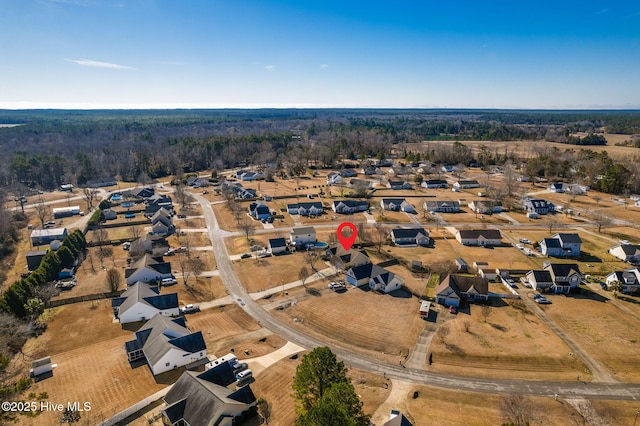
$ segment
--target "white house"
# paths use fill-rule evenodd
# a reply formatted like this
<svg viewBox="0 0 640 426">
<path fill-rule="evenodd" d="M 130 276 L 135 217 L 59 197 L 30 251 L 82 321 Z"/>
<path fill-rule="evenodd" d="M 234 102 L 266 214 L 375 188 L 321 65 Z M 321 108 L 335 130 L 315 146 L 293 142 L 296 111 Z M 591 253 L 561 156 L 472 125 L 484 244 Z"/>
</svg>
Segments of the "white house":
<svg viewBox="0 0 640 426">
<path fill-rule="evenodd" d="M 125 278 L 127 285 L 132 285 L 139 281 L 145 283 L 159 281 L 165 278 L 172 278 L 171 263 L 163 261 L 162 257 L 153 257 L 149 254 L 146 254 L 136 262 L 129 268 L 125 270 Z"/>
<path fill-rule="evenodd" d="M 287 246 L 285 238 L 271 238 L 273 239 L 269 239 L 268 244 L 269 251 L 274 255 L 278 254 L 282 254 L 287 252 Z"/>
<path fill-rule="evenodd" d="M 469 302 L 482 301 L 488 300 L 488 281 L 480 277 L 473 277 L 453 274 L 449 274 L 435 290 L 436 298 L 436 302 L 442 305 L 459 307 L 462 299 L 468 300 Z"/>
<path fill-rule="evenodd" d="M 379 266 L 374 265 L 369 282 L 369 288 L 372 290 L 387 293 L 400 289 L 404 283 L 403 279 L 397 275 Z"/>
<path fill-rule="evenodd" d="M 413 227 L 411 228 L 395 228 L 391 230 L 391 239 L 397 246 L 406 247 L 427 246 L 430 242 L 429 233 L 421 227 Z"/>
<path fill-rule="evenodd" d="M 424 202 L 423 206 L 425 210 L 429 212 L 446 213 L 456 213 L 460 212 L 460 205 L 459 201 L 437 200 L 429 200 Z"/>
<path fill-rule="evenodd" d="M 482 185 L 476 180 L 459 180 L 453 184 L 453 187 L 459 189 L 463 189 L 480 188 Z"/>
<path fill-rule="evenodd" d="M 410 213 L 414 212 L 414 207 L 403 198 L 383 198 L 381 201 L 381 206 L 384 210 L 393 211 L 400 211 Z"/>
<path fill-rule="evenodd" d="M 122 324 L 140 321 L 145 321 L 157 314 L 167 316 L 178 316 L 180 313 L 177 293 L 165 294 L 160 295 L 158 287 L 139 282 L 131 286 L 118 297 L 112 299 L 112 306 L 115 318 Z"/>
<path fill-rule="evenodd" d="M 442 179 L 432 179 L 428 180 L 424 180 L 421 184 L 421 186 L 430 189 L 435 189 L 442 188 L 446 189 L 449 188 L 448 182 L 446 180 Z"/>
<path fill-rule="evenodd" d="M 626 262 L 635 263 L 640 262 L 640 245 L 628 244 L 620 244 L 614 246 L 609 249 L 609 253 L 619 259 Z"/>
<path fill-rule="evenodd" d="M 530 285 L 534 290 L 543 291 L 549 289 L 554 285 L 553 280 L 550 272 L 546 270 L 531 270 L 525 275 L 525 279 Z"/>
<path fill-rule="evenodd" d="M 39 229 L 33 230 L 30 236 L 32 245 L 33 246 L 45 245 L 57 240 L 58 241 L 63 241 L 68 234 L 67 228 L 51 228 L 49 229 Z"/>
<path fill-rule="evenodd" d="M 541 253 L 547 256 L 561 257 L 568 256 L 579 256 L 581 251 L 581 237 L 576 233 L 557 233 L 553 237 L 544 239 L 539 242 Z"/>
<path fill-rule="evenodd" d="M 456 233 L 456 238 L 460 244 L 474 246 L 500 246 L 502 242 L 500 230 L 484 229 L 479 230 L 458 230 Z"/>
<path fill-rule="evenodd" d="M 343 183 L 344 179 L 338 172 L 330 172 L 327 176 L 326 181 L 328 185 L 334 185 Z"/>
<path fill-rule="evenodd" d="M 322 202 L 306 202 L 287 204 L 287 212 L 290 214 L 298 214 L 302 216 L 318 216 L 323 214 L 323 207 Z"/>
<path fill-rule="evenodd" d="M 157 314 L 135 333 L 135 339 L 124 343 L 129 362 L 145 359 L 154 376 L 190 364 L 206 361 L 206 345 L 202 333 L 198 331 L 193 333 L 187 328 L 183 317 L 173 319 Z"/>
<path fill-rule="evenodd" d="M 640 270 L 637 268 L 633 268 L 622 271 L 615 271 L 606 276 L 605 282 L 608 289 L 611 289 L 611 286 L 614 281 L 620 281 L 623 285 L 622 289 L 622 293 L 631 293 L 640 291 Z"/>
<path fill-rule="evenodd" d="M 316 242 L 316 230 L 312 227 L 294 227 L 290 233 L 290 241 L 293 246 L 298 247 L 303 247 L 307 244 L 312 244 Z"/>
<path fill-rule="evenodd" d="M 550 272 L 553 283 L 551 289 L 556 293 L 568 293 L 573 289 L 578 288 L 582 280 L 582 275 L 577 264 L 544 263 L 544 269 Z"/>
<path fill-rule="evenodd" d="M 334 200 L 332 203 L 332 210 L 337 213 L 346 214 L 351 214 L 357 212 L 362 212 L 368 210 L 368 205 L 367 201 L 360 201 L 348 199 L 343 200 Z"/>
</svg>

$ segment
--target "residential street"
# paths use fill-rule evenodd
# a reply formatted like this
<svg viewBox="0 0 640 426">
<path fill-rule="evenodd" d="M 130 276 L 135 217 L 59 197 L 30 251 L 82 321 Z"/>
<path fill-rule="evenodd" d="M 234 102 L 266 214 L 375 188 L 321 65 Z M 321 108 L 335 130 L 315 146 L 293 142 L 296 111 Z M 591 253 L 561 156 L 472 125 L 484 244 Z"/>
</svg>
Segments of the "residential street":
<svg viewBox="0 0 640 426">
<path fill-rule="evenodd" d="M 633 384 L 613 383 L 551 382 L 512 380 L 495 380 L 438 374 L 414 368 L 406 368 L 400 365 L 393 365 L 339 348 L 303 334 L 272 316 L 252 299 L 243 287 L 234 270 L 221 234 L 230 234 L 225 231 L 221 232 L 209 201 L 196 193 L 194 196 L 202 206 L 221 278 L 233 301 L 237 303 L 250 315 L 263 326 L 285 339 L 306 348 L 321 346 L 329 346 L 345 363 L 351 367 L 386 375 L 389 378 L 451 389 L 490 393 L 534 395 L 552 397 L 556 394 L 563 398 L 617 399 L 636 400 L 640 398 L 640 385 Z M 608 380 L 606 372 L 597 372 L 596 378 Z"/>
</svg>

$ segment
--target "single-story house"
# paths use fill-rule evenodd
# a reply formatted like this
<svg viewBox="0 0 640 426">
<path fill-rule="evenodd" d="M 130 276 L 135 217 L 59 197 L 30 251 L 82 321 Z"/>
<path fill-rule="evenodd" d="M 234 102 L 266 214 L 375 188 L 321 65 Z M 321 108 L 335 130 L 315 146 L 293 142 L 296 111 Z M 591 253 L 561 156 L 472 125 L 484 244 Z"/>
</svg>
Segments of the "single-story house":
<svg viewBox="0 0 640 426">
<path fill-rule="evenodd" d="M 136 262 L 131 265 L 131 267 L 125 270 L 125 280 L 128 286 L 140 281 L 145 283 L 159 281 L 165 278 L 171 278 L 172 276 L 170 262 L 164 262 L 163 257 L 154 257 L 149 254 L 146 254 Z"/>
<path fill-rule="evenodd" d="M 63 241 L 67 237 L 68 233 L 67 228 L 50 228 L 48 229 L 37 229 L 32 231 L 30 236 L 31 240 L 32 246 L 37 246 L 50 244 L 53 241 Z"/>
<path fill-rule="evenodd" d="M 248 208 L 249 212 L 249 215 L 258 220 L 267 219 L 272 216 L 269 208 L 265 203 L 260 202 L 258 203 L 251 203 Z"/>
<path fill-rule="evenodd" d="M 448 188 L 449 188 L 449 185 L 447 181 L 443 179 L 432 179 L 428 180 L 424 180 L 421 184 L 421 186 L 429 189 Z"/>
<path fill-rule="evenodd" d="M 374 264 L 370 262 L 359 265 L 350 267 L 346 272 L 345 279 L 348 283 L 352 285 L 357 287 L 361 287 L 369 284 L 371 277 L 374 272 Z M 375 272 L 379 273 L 379 271 L 375 271 Z M 382 269 L 384 268 L 378 267 Z"/>
<path fill-rule="evenodd" d="M 545 215 L 553 210 L 553 204 L 548 202 L 543 199 L 536 199 L 527 197 L 523 201 L 523 206 L 526 212 L 531 213 L 535 213 L 541 215 Z"/>
<path fill-rule="evenodd" d="M 323 214 L 323 207 L 322 202 L 319 201 L 315 202 L 311 202 L 293 203 L 287 205 L 287 212 L 290 214 L 298 214 L 302 216 L 318 216 Z"/>
<path fill-rule="evenodd" d="M 567 188 L 566 184 L 565 184 L 561 182 L 557 182 L 549 185 L 548 190 L 551 192 L 559 193 L 563 193 L 565 192 Z"/>
<path fill-rule="evenodd" d="M 104 215 L 105 220 L 115 220 L 117 219 L 117 215 L 116 211 L 110 208 L 109 208 L 102 211 Z"/>
<path fill-rule="evenodd" d="M 548 289 L 552 288 L 554 283 L 551 274 L 548 270 L 530 270 L 525 276 L 525 280 L 529 283 L 534 290 L 541 290 L 545 291 Z"/>
<path fill-rule="evenodd" d="M 157 253 L 162 254 L 166 252 L 169 247 L 169 244 L 166 239 L 166 236 L 162 235 L 156 235 L 147 233 L 131 243 L 130 252 L 142 251 L 151 254 Z"/>
<path fill-rule="evenodd" d="M 206 345 L 201 331 L 193 333 L 186 327 L 184 317 L 172 319 L 162 315 L 156 314 L 143 326 L 135 334 L 135 339 L 124 343 L 129 362 L 145 359 L 154 376 L 177 368 L 207 360 L 206 353 Z"/>
<path fill-rule="evenodd" d="M 38 268 L 43 258 L 46 254 L 48 250 L 39 250 L 35 251 L 28 251 L 26 254 L 27 267 L 29 271 L 33 271 Z"/>
<path fill-rule="evenodd" d="M 372 290 L 387 293 L 400 289 L 404 283 L 404 281 L 401 277 L 386 269 L 377 265 L 373 265 L 369 282 L 369 288 Z"/>
<path fill-rule="evenodd" d="M 436 298 L 436 302 L 442 305 L 459 307 L 462 299 L 472 302 L 479 301 L 484 301 L 488 300 L 488 281 L 480 277 L 473 277 L 453 274 L 449 274 L 435 290 Z"/>
<path fill-rule="evenodd" d="M 605 282 L 608 289 L 611 289 L 611 286 L 614 281 L 620 281 L 622 284 L 622 293 L 631 293 L 640 291 L 640 270 L 637 268 L 633 268 L 622 271 L 615 271 L 606 276 Z"/>
<path fill-rule="evenodd" d="M 453 187 L 459 189 L 463 189 L 480 188 L 482 185 L 476 180 L 459 180 L 453 184 Z"/>
<path fill-rule="evenodd" d="M 332 210 L 337 213 L 346 214 L 351 214 L 357 212 L 362 212 L 368 210 L 368 205 L 367 201 L 363 201 L 348 199 L 343 200 L 336 200 L 332 202 Z"/>
<path fill-rule="evenodd" d="M 456 238 L 462 245 L 481 246 L 500 246 L 502 243 L 502 238 L 499 230 L 485 229 L 481 229 L 479 230 L 458 230 L 456 233 Z"/>
<path fill-rule="evenodd" d="M 153 188 L 141 187 L 133 188 L 122 192 L 123 198 L 132 198 L 145 199 L 150 197 L 155 194 L 155 190 Z"/>
<path fill-rule="evenodd" d="M 338 270 L 344 270 L 355 266 L 359 266 L 371 262 L 365 251 L 361 251 L 352 249 L 348 250 L 344 249 L 340 243 L 336 245 L 333 245 L 327 248 L 325 252 L 325 258 L 329 260 Z"/>
<path fill-rule="evenodd" d="M 122 324 L 140 321 L 145 321 L 157 314 L 168 316 L 178 316 L 180 313 L 177 293 L 161 294 L 157 286 L 139 282 L 137 282 L 122 293 L 120 297 L 114 298 L 111 300 L 114 316 Z"/>
<path fill-rule="evenodd" d="M 391 239 L 396 245 L 405 247 L 426 246 L 430 243 L 429 232 L 420 227 L 414 227 L 412 228 L 395 228 L 391 230 Z"/>
<path fill-rule="evenodd" d="M 374 166 L 368 166 L 363 168 L 362 168 L 360 172 L 365 175 L 369 176 L 374 175 L 381 175 L 383 174 L 382 170 L 378 167 Z"/>
<path fill-rule="evenodd" d="M 151 205 L 155 204 L 163 206 L 172 206 L 172 198 L 168 195 L 158 194 L 154 194 L 154 195 L 146 199 L 145 202 L 147 205 Z"/>
<path fill-rule="evenodd" d="M 290 240 L 291 244 L 295 247 L 303 247 L 307 244 L 313 244 L 317 241 L 316 238 L 316 230 L 312 227 L 293 227 L 290 233 Z"/>
<path fill-rule="evenodd" d="M 573 289 L 578 288 L 582 280 L 582 275 L 577 264 L 545 263 L 543 270 L 544 269 L 550 272 L 553 283 L 551 289 L 556 293 L 568 293 Z"/>
<path fill-rule="evenodd" d="M 268 240 L 268 247 L 270 252 L 274 255 L 284 253 L 288 252 L 287 251 L 287 244 L 285 238 L 273 238 Z"/>
<path fill-rule="evenodd" d="M 609 253 L 619 259 L 623 261 L 631 263 L 635 263 L 640 262 L 640 245 L 628 244 L 621 244 L 613 246 L 609 249 Z"/>
<path fill-rule="evenodd" d="M 468 207 L 475 213 L 480 214 L 487 214 L 498 213 L 502 212 L 502 203 L 497 201 L 491 200 L 473 200 L 468 203 Z"/>
<path fill-rule="evenodd" d="M 341 169 L 339 173 L 340 173 L 341 176 L 345 178 L 349 178 L 356 177 L 357 175 L 357 171 L 350 169 L 346 168 L 348 169 Z"/>
<path fill-rule="evenodd" d="M 228 425 L 243 424 L 248 420 L 256 416 L 252 408 L 256 403 L 256 399 L 249 385 L 237 388 L 231 388 L 219 383 L 217 374 L 212 369 L 201 373 L 190 371 L 184 372 L 163 398 L 166 407 L 162 410 L 162 420 L 164 425 Z"/>
<path fill-rule="evenodd" d="M 81 211 L 79 206 L 69 206 L 67 207 L 53 208 L 52 211 L 54 219 L 56 219 L 73 216 L 75 215 L 79 215 Z"/>
<path fill-rule="evenodd" d="M 358 189 L 365 189 L 370 190 L 374 188 L 375 184 L 375 182 L 371 180 L 367 180 L 363 179 L 353 178 L 354 179 L 350 179 L 347 185 L 349 188 Z"/>
<path fill-rule="evenodd" d="M 87 187 L 92 188 L 115 186 L 117 185 L 117 180 L 113 177 L 102 177 L 97 179 L 89 180 L 86 183 Z"/>
<path fill-rule="evenodd" d="M 381 206 L 384 210 L 393 211 L 400 211 L 409 213 L 413 213 L 414 209 L 412 205 L 405 200 L 407 199 L 401 198 L 383 198 L 381 201 Z"/>
<path fill-rule="evenodd" d="M 424 202 L 423 206 L 425 210 L 429 212 L 448 213 L 460 213 L 460 205 L 459 201 L 437 200 L 429 200 Z"/>
<path fill-rule="evenodd" d="M 409 182 L 398 180 L 389 180 L 386 185 L 387 188 L 394 190 L 408 190 L 413 188 L 411 184 Z"/>
</svg>

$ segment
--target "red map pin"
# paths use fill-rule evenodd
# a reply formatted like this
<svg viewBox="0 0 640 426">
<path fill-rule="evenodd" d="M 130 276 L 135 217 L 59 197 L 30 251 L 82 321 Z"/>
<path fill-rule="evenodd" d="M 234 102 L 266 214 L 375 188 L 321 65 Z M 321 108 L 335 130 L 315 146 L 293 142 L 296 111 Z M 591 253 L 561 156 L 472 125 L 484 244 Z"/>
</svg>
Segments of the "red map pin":
<svg viewBox="0 0 640 426">
<path fill-rule="evenodd" d="M 344 222 L 339 225 L 337 232 L 337 236 L 339 241 L 345 250 L 349 250 L 353 245 L 357 237 L 357 230 L 356 226 L 352 223 L 348 222 Z M 350 228 L 352 231 L 350 236 L 344 236 L 342 232 L 344 228 Z"/>
</svg>

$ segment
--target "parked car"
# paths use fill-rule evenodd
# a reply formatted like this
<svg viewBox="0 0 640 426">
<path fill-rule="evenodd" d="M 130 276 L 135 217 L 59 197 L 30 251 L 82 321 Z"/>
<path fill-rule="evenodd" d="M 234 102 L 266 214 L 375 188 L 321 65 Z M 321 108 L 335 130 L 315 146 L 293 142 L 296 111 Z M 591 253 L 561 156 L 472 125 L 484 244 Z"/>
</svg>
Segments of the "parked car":
<svg viewBox="0 0 640 426">
<path fill-rule="evenodd" d="M 198 305 L 191 304 L 187 304 L 180 309 L 183 314 L 195 313 L 200 311 L 200 309 Z"/>
<path fill-rule="evenodd" d="M 516 244 L 516 247 L 520 250 L 524 250 L 524 246 L 521 244 Z"/>
<path fill-rule="evenodd" d="M 239 257 L 242 259 L 250 258 L 251 256 L 251 254 L 249 253 L 244 253 Z"/>
<path fill-rule="evenodd" d="M 164 286 L 168 286 L 177 284 L 177 279 L 174 277 L 168 277 L 170 278 L 165 278 L 161 280 L 161 285 Z"/>
<path fill-rule="evenodd" d="M 552 302 L 548 299 L 544 297 L 541 297 L 537 299 L 536 302 L 540 304 L 551 304 Z"/>
<path fill-rule="evenodd" d="M 543 298 L 544 296 L 540 294 L 536 293 L 532 295 L 532 298 L 535 300 L 540 299 L 538 298 Z"/>
<path fill-rule="evenodd" d="M 245 362 L 237 362 L 233 367 L 233 373 L 236 374 L 247 369 L 248 368 L 248 364 Z"/>
<path fill-rule="evenodd" d="M 457 314 L 457 310 L 455 306 L 454 305 L 450 305 L 449 308 L 449 312 L 452 314 Z"/>
</svg>

